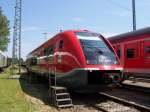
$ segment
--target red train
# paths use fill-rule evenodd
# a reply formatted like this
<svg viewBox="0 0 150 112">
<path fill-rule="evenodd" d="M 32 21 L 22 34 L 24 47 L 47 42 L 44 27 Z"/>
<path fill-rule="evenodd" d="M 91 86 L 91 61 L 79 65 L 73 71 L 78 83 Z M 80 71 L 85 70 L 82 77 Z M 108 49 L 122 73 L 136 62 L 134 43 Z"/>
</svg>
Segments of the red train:
<svg viewBox="0 0 150 112">
<path fill-rule="evenodd" d="M 48 78 L 49 77 L 49 73 L 54 73 L 56 74 L 57 84 L 63 86 L 65 86 L 71 89 L 78 90 L 82 90 L 86 89 L 91 90 L 94 88 L 99 88 L 108 86 L 108 85 L 121 82 L 123 79 L 122 72 L 123 68 L 120 64 L 119 59 L 113 48 L 110 44 L 102 35 L 85 30 L 71 30 L 67 31 L 61 32 L 31 52 L 27 57 L 27 67 L 29 72 L 32 72 Z"/>
<path fill-rule="evenodd" d="M 125 74 L 127 75 L 139 77 L 146 77 L 150 78 L 150 27 L 146 27 L 148 28 L 139 29 L 139 30 L 126 33 L 115 36 L 109 38 L 109 40 L 113 45 L 113 46 L 117 53 L 119 58 L 120 58 L 122 65 L 123 65 Z"/>
</svg>

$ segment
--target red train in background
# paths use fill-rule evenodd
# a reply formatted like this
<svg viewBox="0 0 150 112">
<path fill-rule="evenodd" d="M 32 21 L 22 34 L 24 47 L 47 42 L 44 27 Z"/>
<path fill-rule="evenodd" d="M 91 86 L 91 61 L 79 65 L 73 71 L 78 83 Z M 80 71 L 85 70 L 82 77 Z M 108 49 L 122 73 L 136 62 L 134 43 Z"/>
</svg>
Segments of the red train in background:
<svg viewBox="0 0 150 112">
<path fill-rule="evenodd" d="M 137 77 L 143 77 L 150 78 L 150 27 L 146 27 L 148 28 L 139 29 L 139 30 L 126 33 L 115 36 L 109 38 L 109 40 L 113 45 L 113 46 L 117 53 L 119 58 L 120 58 L 121 64 L 123 65 L 124 69 L 124 73 L 127 75 Z"/>
<path fill-rule="evenodd" d="M 32 73 L 36 73 L 35 76 L 39 75 L 48 78 L 50 74 L 55 74 L 56 76 L 57 84 L 63 86 L 65 86 L 70 89 L 77 90 L 91 90 L 98 89 L 102 90 L 101 88 L 107 87 L 114 84 L 114 85 L 123 81 L 123 76 L 122 72 L 123 68 L 120 64 L 119 59 L 113 48 L 108 41 L 102 35 L 85 30 L 71 30 L 67 31 L 61 32 L 31 52 L 27 57 L 27 65 L 28 71 Z"/>
</svg>

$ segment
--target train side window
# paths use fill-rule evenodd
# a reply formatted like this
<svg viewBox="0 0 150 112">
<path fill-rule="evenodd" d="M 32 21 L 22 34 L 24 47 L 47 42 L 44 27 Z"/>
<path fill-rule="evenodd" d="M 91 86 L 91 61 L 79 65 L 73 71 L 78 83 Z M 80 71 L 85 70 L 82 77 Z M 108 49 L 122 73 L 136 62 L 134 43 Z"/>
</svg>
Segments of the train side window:
<svg viewBox="0 0 150 112">
<path fill-rule="evenodd" d="M 49 46 L 45 49 L 44 50 L 44 54 L 47 55 L 53 54 L 53 46 L 51 45 Z"/>
<path fill-rule="evenodd" d="M 64 44 L 64 41 L 62 39 L 59 43 L 59 49 L 62 49 Z"/>
<path fill-rule="evenodd" d="M 146 46 L 145 49 L 145 53 L 150 54 L 150 46 Z"/>
<path fill-rule="evenodd" d="M 126 57 L 129 58 L 135 58 L 135 49 L 131 48 L 129 49 L 127 49 L 126 53 Z"/>
<path fill-rule="evenodd" d="M 120 59 L 121 53 L 120 48 L 119 50 L 118 48 L 117 53 L 117 54 Z"/>
<path fill-rule="evenodd" d="M 37 57 L 32 57 L 31 60 L 31 65 L 37 65 Z"/>
</svg>

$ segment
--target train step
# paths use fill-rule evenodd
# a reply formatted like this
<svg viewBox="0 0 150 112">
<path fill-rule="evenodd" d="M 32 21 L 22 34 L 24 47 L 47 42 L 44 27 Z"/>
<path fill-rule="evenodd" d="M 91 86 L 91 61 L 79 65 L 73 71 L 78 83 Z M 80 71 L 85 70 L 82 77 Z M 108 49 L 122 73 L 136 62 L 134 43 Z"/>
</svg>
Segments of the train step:
<svg viewBox="0 0 150 112">
<path fill-rule="evenodd" d="M 58 107 L 60 108 L 71 107 L 73 106 L 73 104 L 69 104 L 67 105 L 59 105 Z"/>
<path fill-rule="evenodd" d="M 50 90 L 51 100 L 51 104 L 59 108 L 68 107 L 72 107 L 73 106 L 72 101 L 71 97 L 70 99 L 70 94 L 68 93 L 67 88 L 58 86 L 50 86 Z"/>
<path fill-rule="evenodd" d="M 59 93 L 61 94 L 56 94 L 57 98 L 58 99 L 62 99 L 67 98 L 65 99 L 69 98 L 70 98 L 70 97 L 69 93 Z"/>
<path fill-rule="evenodd" d="M 59 94 L 55 94 L 58 96 L 69 95 L 69 93 L 57 93 Z"/>
<path fill-rule="evenodd" d="M 71 101 L 71 99 L 69 98 L 64 98 L 62 99 L 57 99 L 58 103 L 59 102 Z"/>
</svg>

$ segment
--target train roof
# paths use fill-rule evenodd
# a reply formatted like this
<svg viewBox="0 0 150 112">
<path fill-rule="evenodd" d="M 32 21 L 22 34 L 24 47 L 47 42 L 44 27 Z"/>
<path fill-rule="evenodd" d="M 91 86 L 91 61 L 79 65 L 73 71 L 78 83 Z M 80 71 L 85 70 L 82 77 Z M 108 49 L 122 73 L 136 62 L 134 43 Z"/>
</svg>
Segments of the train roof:
<svg viewBox="0 0 150 112">
<path fill-rule="evenodd" d="M 42 47 L 42 46 L 53 38 L 54 38 L 58 35 L 63 33 L 76 32 L 89 32 L 94 33 L 94 32 L 84 29 L 82 30 L 68 30 L 60 32 L 45 42 L 35 49 L 28 54 L 29 56 L 31 54 Z"/>
<path fill-rule="evenodd" d="M 138 35 L 149 34 L 150 34 L 150 27 L 145 27 L 147 28 L 138 29 L 138 30 L 125 33 L 114 36 L 107 38 L 111 41 L 112 40 L 119 40 L 123 39 L 128 38 L 128 37 L 133 38 Z"/>
</svg>

